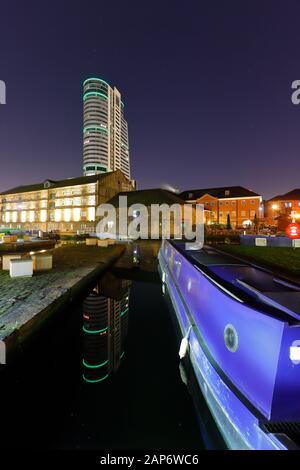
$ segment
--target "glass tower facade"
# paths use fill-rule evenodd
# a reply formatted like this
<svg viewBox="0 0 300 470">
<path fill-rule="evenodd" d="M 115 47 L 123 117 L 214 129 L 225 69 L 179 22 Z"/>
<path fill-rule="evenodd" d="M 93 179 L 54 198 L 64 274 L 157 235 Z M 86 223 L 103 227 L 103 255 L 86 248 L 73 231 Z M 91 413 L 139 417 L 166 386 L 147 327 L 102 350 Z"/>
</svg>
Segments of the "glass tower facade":
<svg viewBox="0 0 300 470">
<path fill-rule="evenodd" d="M 100 78 L 88 78 L 83 85 L 83 174 L 86 176 L 112 171 L 119 169 L 130 179 L 130 164 L 128 134 L 128 126 L 124 116 L 124 104 L 121 99 L 121 95 L 115 86 L 113 89 L 108 83 Z"/>
</svg>

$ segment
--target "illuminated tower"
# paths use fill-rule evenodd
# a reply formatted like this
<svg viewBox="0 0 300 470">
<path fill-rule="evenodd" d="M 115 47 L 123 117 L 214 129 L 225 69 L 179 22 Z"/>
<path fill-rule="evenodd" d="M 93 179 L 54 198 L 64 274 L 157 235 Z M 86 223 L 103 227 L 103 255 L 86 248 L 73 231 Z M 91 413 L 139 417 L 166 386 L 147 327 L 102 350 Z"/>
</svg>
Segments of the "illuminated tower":
<svg viewBox="0 0 300 470">
<path fill-rule="evenodd" d="M 121 99 L 121 94 L 115 87 L 113 88 L 106 82 L 99 78 L 88 78 L 83 85 L 83 175 L 90 175 L 102 173 L 119 169 L 130 179 L 130 166 L 128 136 L 128 126 L 124 116 L 124 104 Z"/>
</svg>

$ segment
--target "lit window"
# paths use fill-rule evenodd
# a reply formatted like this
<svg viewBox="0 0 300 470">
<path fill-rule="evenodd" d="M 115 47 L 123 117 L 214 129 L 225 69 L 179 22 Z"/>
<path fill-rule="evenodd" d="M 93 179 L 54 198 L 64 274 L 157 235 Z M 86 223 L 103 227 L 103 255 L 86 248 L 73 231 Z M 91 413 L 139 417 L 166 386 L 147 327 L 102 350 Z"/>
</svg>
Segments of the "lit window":
<svg viewBox="0 0 300 470">
<path fill-rule="evenodd" d="M 40 221 L 42 222 L 46 222 L 47 220 L 47 211 L 45 210 L 41 210 L 40 213 Z"/>
<path fill-rule="evenodd" d="M 81 221 L 80 220 L 80 208 L 74 208 L 73 211 L 73 217 L 75 222 Z"/>
<path fill-rule="evenodd" d="M 71 209 L 64 209 L 64 220 L 65 222 L 69 222 L 71 219 Z"/>
<path fill-rule="evenodd" d="M 56 222 L 60 222 L 61 218 L 61 209 L 55 209 L 55 220 Z"/>
<path fill-rule="evenodd" d="M 94 221 L 95 219 L 95 207 L 89 207 L 88 210 L 88 220 L 90 221 Z"/>
</svg>

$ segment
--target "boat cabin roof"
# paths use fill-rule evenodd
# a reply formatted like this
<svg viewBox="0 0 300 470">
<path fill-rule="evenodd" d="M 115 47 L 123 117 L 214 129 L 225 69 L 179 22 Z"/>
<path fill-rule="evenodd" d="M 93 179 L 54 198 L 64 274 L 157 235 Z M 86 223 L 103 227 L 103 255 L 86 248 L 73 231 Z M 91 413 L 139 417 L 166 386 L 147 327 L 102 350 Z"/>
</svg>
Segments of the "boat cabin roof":
<svg viewBox="0 0 300 470">
<path fill-rule="evenodd" d="M 213 281 L 217 281 L 236 296 L 240 297 L 242 301 L 249 302 L 253 301 L 257 304 L 272 310 L 282 312 L 281 319 L 291 322 L 300 322 L 300 286 L 275 275 L 269 271 L 238 259 L 230 255 L 221 253 L 217 250 L 210 247 L 205 247 L 200 250 L 186 250 L 184 242 L 171 241 L 172 245 L 176 248 L 196 266 L 206 274 Z"/>
</svg>

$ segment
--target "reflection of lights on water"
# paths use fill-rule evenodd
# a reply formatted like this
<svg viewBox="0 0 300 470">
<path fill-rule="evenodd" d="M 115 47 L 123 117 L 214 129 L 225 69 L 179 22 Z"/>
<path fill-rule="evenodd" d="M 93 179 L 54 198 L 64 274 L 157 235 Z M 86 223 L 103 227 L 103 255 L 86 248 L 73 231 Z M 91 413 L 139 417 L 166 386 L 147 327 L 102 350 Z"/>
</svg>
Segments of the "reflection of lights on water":
<svg viewBox="0 0 300 470">
<path fill-rule="evenodd" d="M 179 369 L 182 382 L 186 385 L 188 384 L 188 381 L 185 369 L 181 361 L 179 364 Z"/>
<path fill-rule="evenodd" d="M 92 379 L 87 379 L 83 373 L 83 378 L 85 382 L 90 383 L 97 383 L 101 382 L 109 377 L 109 374 L 107 374 L 103 377 L 99 378 L 101 379 L 97 379 L 91 380 Z"/>
</svg>

